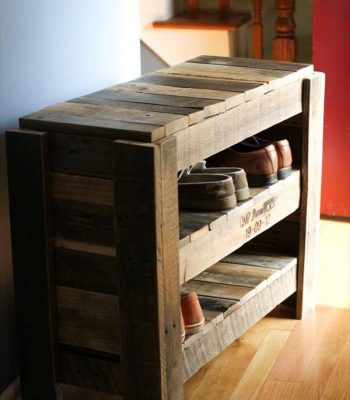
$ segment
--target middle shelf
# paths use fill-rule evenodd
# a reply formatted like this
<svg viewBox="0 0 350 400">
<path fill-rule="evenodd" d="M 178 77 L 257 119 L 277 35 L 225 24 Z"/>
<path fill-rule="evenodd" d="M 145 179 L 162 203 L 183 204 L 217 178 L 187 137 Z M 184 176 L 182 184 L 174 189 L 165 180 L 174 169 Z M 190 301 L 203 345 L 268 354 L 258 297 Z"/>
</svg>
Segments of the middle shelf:
<svg viewBox="0 0 350 400">
<path fill-rule="evenodd" d="M 300 199 L 300 171 L 294 170 L 287 179 L 279 181 L 270 187 L 256 188 L 251 188 L 251 199 L 241 203 L 231 210 L 223 212 L 210 212 L 180 211 L 180 284 L 185 283 L 253 238 L 295 211 L 299 207 Z"/>
</svg>

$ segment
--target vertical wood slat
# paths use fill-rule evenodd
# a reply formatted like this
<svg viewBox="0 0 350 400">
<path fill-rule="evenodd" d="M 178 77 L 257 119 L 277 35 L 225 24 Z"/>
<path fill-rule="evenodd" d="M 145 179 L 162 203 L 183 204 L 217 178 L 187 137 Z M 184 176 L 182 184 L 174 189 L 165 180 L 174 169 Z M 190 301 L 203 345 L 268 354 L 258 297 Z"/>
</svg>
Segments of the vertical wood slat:
<svg viewBox="0 0 350 400">
<path fill-rule="evenodd" d="M 143 144 L 121 141 L 115 141 L 115 188 L 116 210 L 116 243 L 117 263 L 120 274 L 120 306 L 122 346 L 121 359 L 123 387 L 122 394 L 125 400 L 143 399 L 148 400 L 180 400 L 183 396 L 180 331 L 180 308 L 178 232 L 176 146 L 175 138 L 170 138 L 159 145 Z"/>
<path fill-rule="evenodd" d="M 301 205 L 299 246 L 298 275 L 297 317 L 301 318 L 309 311 L 314 308 L 316 299 L 316 276 L 318 260 L 318 252 L 320 205 L 321 179 L 322 163 L 322 146 L 324 99 L 324 74 L 320 73 L 315 73 L 313 77 L 309 79 L 305 79 L 303 83 L 303 123 L 302 168 L 301 183 L 302 187 L 301 196 Z"/>
<path fill-rule="evenodd" d="M 50 232 L 50 224 L 48 218 L 50 211 L 47 189 L 48 163 L 48 133 L 17 130 L 7 132 L 6 138 L 7 144 L 9 189 L 13 264 L 19 336 L 20 340 L 20 367 L 22 400 L 57 400 L 55 384 L 56 378 L 55 357 L 57 352 L 54 334 L 54 288 L 51 269 Z"/>
</svg>

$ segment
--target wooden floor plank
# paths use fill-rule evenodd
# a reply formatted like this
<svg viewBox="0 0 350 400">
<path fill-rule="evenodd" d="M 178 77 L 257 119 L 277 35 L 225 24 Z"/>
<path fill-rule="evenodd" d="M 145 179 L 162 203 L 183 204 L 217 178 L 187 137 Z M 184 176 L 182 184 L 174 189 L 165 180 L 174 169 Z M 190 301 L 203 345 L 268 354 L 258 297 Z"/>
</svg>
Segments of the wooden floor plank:
<svg viewBox="0 0 350 400">
<path fill-rule="evenodd" d="M 269 373 L 290 335 L 290 331 L 276 330 L 269 331 L 254 357 L 252 361 L 249 365 L 241 379 L 229 398 L 229 400 L 255 400 L 257 397 Z"/>
<path fill-rule="evenodd" d="M 329 378 L 321 399 L 322 400 L 348 400 L 350 396 L 350 336 L 349 334 L 346 341 L 341 354 Z"/>
<path fill-rule="evenodd" d="M 298 400 L 307 399 L 307 397 L 305 398 L 298 397 L 298 391 L 301 383 L 294 382 L 278 381 L 268 380 L 264 385 L 261 390 L 257 397 L 257 400 L 280 400 L 284 399 L 293 400 Z"/>
<path fill-rule="evenodd" d="M 298 324 L 291 335 L 285 347 L 276 362 L 269 376 L 270 380 L 288 381 L 301 382 L 314 357 L 326 331 L 328 322 L 333 311 L 327 307 L 317 307 L 317 313 L 312 313 L 306 316 L 302 323 Z"/>
<path fill-rule="evenodd" d="M 334 309 L 328 324 L 327 329 L 312 361 L 304 376 L 299 388 L 298 395 L 300 399 L 306 398 L 309 400 L 319 400 L 322 396 L 328 380 L 333 371 L 346 342 L 350 332 L 350 310 L 338 309 Z M 350 358 L 350 351 L 347 356 Z"/>
</svg>

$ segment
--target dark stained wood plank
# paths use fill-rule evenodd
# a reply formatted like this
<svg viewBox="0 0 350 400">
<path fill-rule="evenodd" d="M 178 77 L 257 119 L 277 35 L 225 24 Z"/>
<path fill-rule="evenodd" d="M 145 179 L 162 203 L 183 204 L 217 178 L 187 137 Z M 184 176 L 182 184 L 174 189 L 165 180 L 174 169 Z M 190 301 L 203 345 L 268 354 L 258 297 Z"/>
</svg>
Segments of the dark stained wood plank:
<svg viewBox="0 0 350 400">
<path fill-rule="evenodd" d="M 287 71 L 295 72 L 301 69 L 308 69 L 310 73 L 313 71 L 313 66 L 309 64 L 297 63 L 292 63 L 276 61 L 259 59 L 259 60 L 254 59 L 240 58 L 237 57 L 233 58 L 215 56 L 211 56 L 203 55 L 187 61 L 187 62 L 191 63 L 195 63 L 219 65 L 224 65 L 240 67 L 265 69 Z"/>
<path fill-rule="evenodd" d="M 62 172 L 75 175 L 80 175 L 107 178 L 112 178 L 113 174 L 113 160 L 112 156 L 113 152 L 112 140 L 102 137 L 92 137 L 77 135 L 69 135 L 65 133 L 57 132 L 52 132 L 49 134 L 50 146 L 50 170 L 57 172 Z"/>
<path fill-rule="evenodd" d="M 196 98 L 200 99 L 223 100 L 225 101 L 226 109 L 227 110 L 240 104 L 244 101 L 244 94 L 237 92 L 231 92 L 215 90 L 205 89 L 198 89 L 182 87 L 166 86 L 150 84 L 146 84 L 131 82 L 127 82 L 129 83 L 120 84 L 112 88 L 118 91 L 134 92 L 154 94 L 164 94 L 174 96 L 180 96 Z"/>
<path fill-rule="evenodd" d="M 56 358 L 55 315 L 53 302 L 54 290 L 52 271 L 52 261 L 50 245 L 51 233 L 49 218 L 50 212 L 50 203 L 48 197 L 48 184 L 47 180 L 48 166 L 48 137 L 47 133 L 17 130 L 13 130 L 6 133 L 8 169 L 13 264 L 16 301 L 16 310 L 18 321 L 18 332 L 20 343 L 20 363 L 21 387 L 23 399 L 41 399 L 56 400 L 56 377 L 57 371 Z"/>
<path fill-rule="evenodd" d="M 119 287 L 118 275 L 115 257 L 101 255 L 79 251 L 56 248 L 54 250 L 54 261 L 55 283 L 58 285 L 90 291 L 108 294 L 118 295 Z"/>
<path fill-rule="evenodd" d="M 176 87 L 217 90 L 231 92 L 251 92 L 251 96 L 256 96 L 264 94 L 266 91 L 265 85 L 258 83 L 233 81 L 222 79 L 199 78 L 182 76 L 174 74 L 170 76 L 166 74 L 158 73 L 151 73 L 131 82 L 140 83 L 146 83 L 171 86 Z"/>
<path fill-rule="evenodd" d="M 202 120 L 205 116 L 203 109 L 198 107 L 187 107 L 163 105 L 145 103 L 137 102 L 123 101 L 107 99 L 96 98 L 92 95 L 87 95 L 89 96 L 84 96 L 70 100 L 73 103 L 77 103 L 103 106 L 120 108 L 127 109 L 140 110 L 152 112 L 163 113 L 177 114 L 189 117 L 189 124 L 197 123 Z"/>
<path fill-rule="evenodd" d="M 113 181 L 111 180 L 77 175 L 73 175 L 58 173 L 51 173 L 51 196 L 56 199 L 68 200 L 72 200 L 85 203 L 90 203 L 107 206 L 114 206 Z"/>
<path fill-rule="evenodd" d="M 144 142 L 150 142 L 158 140 L 165 136 L 165 128 L 157 125 L 148 125 L 144 124 L 93 118 L 76 116 L 64 116 L 56 114 L 47 114 L 44 112 L 37 112 L 19 119 L 21 129 L 28 129 L 52 131 L 58 131 L 89 136 L 107 137 L 113 139 L 120 138 Z"/>
<path fill-rule="evenodd" d="M 116 128 L 120 124 L 126 123 L 135 124 L 145 124 L 147 127 L 151 125 L 162 127 L 164 127 L 165 135 L 169 135 L 188 126 L 188 118 L 183 115 L 172 114 L 163 112 L 161 113 L 128 108 L 111 107 L 106 105 L 97 105 L 73 102 L 62 102 L 41 110 L 40 112 L 48 117 L 51 115 L 60 115 L 67 118 L 74 117 L 88 118 L 92 120 L 95 119 L 104 121 L 105 120 L 116 124 Z M 98 94 L 94 95 L 98 98 Z"/>
<path fill-rule="evenodd" d="M 198 281 L 194 279 L 187 282 L 181 286 L 181 290 L 185 293 L 195 291 L 199 295 L 209 297 L 213 297 L 226 299 L 239 301 L 243 302 L 246 301 L 254 295 L 254 289 L 249 287 L 234 285 L 218 283 Z"/>
<path fill-rule="evenodd" d="M 140 145 L 130 142 L 116 141 L 115 148 L 116 245 L 117 261 L 120 271 L 120 305 L 122 333 L 122 358 L 123 394 L 126 398 L 165 399 L 181 400 L 183 391 L 181 373 L 180 306 L 179 286 L 178 249 L 177 181 L 175 138 L 171 138 L 159 146 L 151 145 Z"/>
<path fill-rule="evenodd" d="M 120 394 L 121 390 L 121 380 L 120 361 L 119 357 L 88 355 L 73 349 L 70 349 L 66 347 L 61 347 L 60 352 L 60 362 L 62 373 L 61 379 L 63 383 L 69 384 L 83 388 L 89 388 L 97 391 L 108 392 L 114 394 Z"/>
<path fill-rule="evenodd" d="M 98 293 L 72 288 L 56 286 L 57 300 L 57 316 L 58 338 L 60 343 L 77 347 L 90 349 L 107 353 L 116 354 L 120 354 L 120 328 L 119 305 L 117 296 Z"/>
<path fill-rule="evenodd" d="M 205 315 L 216 313 L 224 314 L 228 312 L 228 311 L 231 307 L 235 307 L 238 303 L 238 301 L 221 298 L 210 297 L 202 296 L 198 296 L 201 306 Z"/>
<path fill-rule="evenodd" d="M 198 110 L 204 110 L 204 116 L 207 117 L 225 111 L 226 107 L 225 102 L 220 100 L 185 96 L 173 96 L 165 94 L 158 94 L 120 90 L 118 85 L 109 89 L 94 93 L 90 96 L 94 98 L 109 100 L 116 100 L 135 103 L 150 104 L 164 106 L 195 108 Z"/>
</svg>

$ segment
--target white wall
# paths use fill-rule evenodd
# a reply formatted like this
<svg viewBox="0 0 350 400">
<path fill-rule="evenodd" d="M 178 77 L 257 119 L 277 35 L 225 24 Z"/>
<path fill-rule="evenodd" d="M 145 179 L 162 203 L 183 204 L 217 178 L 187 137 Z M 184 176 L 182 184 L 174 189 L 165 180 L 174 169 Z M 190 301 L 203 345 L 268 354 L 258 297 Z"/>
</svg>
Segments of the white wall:
<svg viewBox="0 0 350 400">
<path fill-rule="evenodd" d="M 18 117 L 57 102 L 103 88 L 121 81 L 132 79 L 140 74 L 139 28 L 139 0 L 0 0 L 0 133 L 0 369 L 0 393 L 16 375 L 14 323 L 12 289 L 12 280 L 9 231 L 4 132 L 8 128 L 16 126 Z"/>
</svg>

